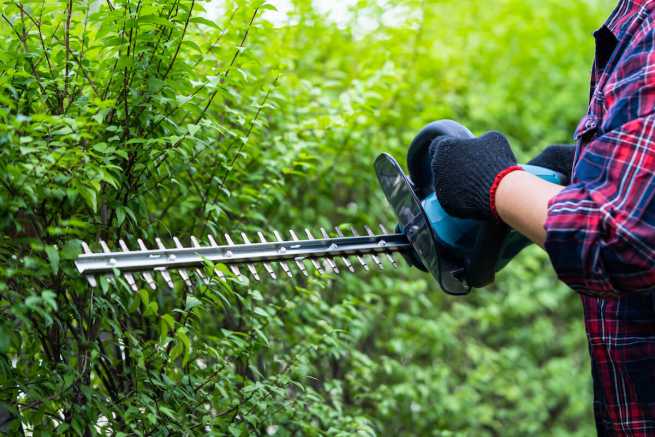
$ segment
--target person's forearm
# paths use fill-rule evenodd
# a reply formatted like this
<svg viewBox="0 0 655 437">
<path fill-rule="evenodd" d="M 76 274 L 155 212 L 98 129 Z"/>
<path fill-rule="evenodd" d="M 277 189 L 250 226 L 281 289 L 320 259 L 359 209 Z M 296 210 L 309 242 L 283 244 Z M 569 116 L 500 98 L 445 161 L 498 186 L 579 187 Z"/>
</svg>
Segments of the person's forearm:
<svg viewBox="0 0 655 437">
<path fill-rule="evenodd" d="M 547 216 L 547 208 L 549 200 L 559 193 L 564 187 L 543 180 L 525 171 L 514 171 L 505 176 L 498 187 L 495 199 L 497 213 L 504 222 L 524 235 L 543 248 L 546 236 L 544 226 Z"/>
</svg>

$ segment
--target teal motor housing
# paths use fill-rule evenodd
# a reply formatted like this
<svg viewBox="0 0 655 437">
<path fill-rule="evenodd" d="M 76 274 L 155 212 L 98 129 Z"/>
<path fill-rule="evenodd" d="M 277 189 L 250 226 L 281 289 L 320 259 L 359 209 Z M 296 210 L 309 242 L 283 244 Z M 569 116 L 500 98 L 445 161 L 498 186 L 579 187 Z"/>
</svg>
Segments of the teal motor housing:
<svg viewBox="0 0 655 437">
<path fill-rule="evenodd" d="M 425 126 L 410 145 L 407 158 L 409 176 L 404 174 L 399 164 L 390 155 L 383 153 L 376 159 L 375 168 L 380 184 L 399 221 L 399 229 L 408 237 L 413 249 L 411 256 L 415 262 L 433 275 L 445 292 L 457 295 L 467 294 L 474 287 L 482 287 L 494 281 L 496 273 L 508 264 L 520 251 L 531 243 L 526 237 L 502 223 L 495 221 L 484 221 L 458 218 L 445 213 L 434 191 L 430 151 L 430 145 L 435 138 L 446 135 L 461 138 L 470 138 L 474 135 L 466 128 L 451 120 L 440 120 Z M 525 170 L 547 181 L 563 185 L 566 181 L 562 174 L 542 167 L 522 165 Z"/>
</svg>

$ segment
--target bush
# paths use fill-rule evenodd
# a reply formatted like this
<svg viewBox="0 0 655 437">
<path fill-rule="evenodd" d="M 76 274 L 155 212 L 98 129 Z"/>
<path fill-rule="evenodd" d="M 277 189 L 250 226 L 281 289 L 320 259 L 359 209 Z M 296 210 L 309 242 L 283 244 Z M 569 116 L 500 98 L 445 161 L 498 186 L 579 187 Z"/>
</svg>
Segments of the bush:
<svg viewBox="0 0 655 437">
<path fill-rule="evenodd" d="M 478 133 L 491 128 L 507 133 L 523 159 L 551 141 L 566 142 L 585 107 L 593 49 L 590 33 L 610 10 L 608 2 L 537 0 L 357 2 L 346 21 L 339 23 L 298 1 L 283 26 L 268 21 L 270 5 L 262 1 L 226 1 L 217 21 L 207 20 L 207 3 L 193 0 L 3 2 L 0 41 L 0 396 L 8 434 L 136 435 L 251 434 L 286 435 L 456 435 L 590 434 L 593 426 L 588 358 L 577 296 L 556 281 L 545 256 L 533 247 L 510 265 L 494 285 L 462 299 L 443 295 L 428 277 L 406 267 L 398 271 L 256 283 L 234 279 L 220 285 L 132 292 L 123 281 L 93 289 L 76 273 L 73 263 L 83 241 L 146 240 L 213 233 L 349 223 L 393 225 L 392 216 L 375 181 L 371 163 L 381 150 L 401 157 L 416 130 L 433 119 L 452 117 Z"/>
</svg>

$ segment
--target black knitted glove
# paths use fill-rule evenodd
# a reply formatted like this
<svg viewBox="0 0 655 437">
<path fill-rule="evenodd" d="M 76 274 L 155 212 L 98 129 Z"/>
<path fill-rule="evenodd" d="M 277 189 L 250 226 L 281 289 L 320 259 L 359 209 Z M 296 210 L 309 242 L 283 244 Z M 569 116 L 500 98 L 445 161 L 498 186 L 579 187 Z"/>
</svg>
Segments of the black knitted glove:
<svg viewBox="0 0 655 437">
<path fill-rule="evenodd" d="M 567 144 L 564 145 L 558 144 L 556 145 L 551 145 L 546 148 L 539 154 L 529 161 L 528 164 L 547 168 L 558 172 L 564 175 L 566 178 L 565 184 L 567 184 L 571 177 L 572 169 L 576 146 Z"/>
<path fill-rule="evenodd" d="M 435 139 L 431 145 L 433 179 L 436 195 L 445 211 L 449 214 L 457 217 L 487 220 L 494 218 L 490 206 L 490 190 L 496 176 L 501 171 L 516 164 L 516 159 L 506 138 L 498 132 L 490 132 L 478 138 L 462 139 L 451 137 L 440 137 Z"/>
</svg>

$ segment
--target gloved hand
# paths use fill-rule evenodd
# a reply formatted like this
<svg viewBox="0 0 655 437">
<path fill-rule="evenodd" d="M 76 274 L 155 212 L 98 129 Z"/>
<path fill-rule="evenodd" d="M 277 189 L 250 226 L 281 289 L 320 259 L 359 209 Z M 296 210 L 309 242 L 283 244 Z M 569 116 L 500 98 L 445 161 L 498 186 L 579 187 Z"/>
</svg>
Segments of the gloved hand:
<svg viewBox="0 0 655 437">
<path fill-rule="evenodd" d="M 438 137 L 431 144 L 432 167 L 435 192 L 442 206 L 447 213 L 456 217 L 486 220 L 495 218 L 490 201 L 490 192 L 498 175 L 502 172 L 515 167 L 517 163 L 516 159 L 506 138 L 498 132 L 490 132 L 478 138 L 463 139 L 451 137 Z"/>
<path fill-rule="evenodd" d="M 571 176 L 576 146 L 569 144 L 558 144 L 548 146 L 540 153 L 528 162 L 528 164 L 546 168 L 556 171 L 562 174 L 566 177 L 564 184 L 568 184 L 570 180 Z"/>
</svg>

